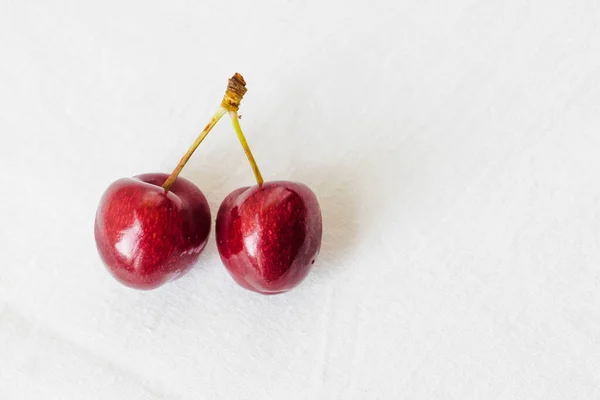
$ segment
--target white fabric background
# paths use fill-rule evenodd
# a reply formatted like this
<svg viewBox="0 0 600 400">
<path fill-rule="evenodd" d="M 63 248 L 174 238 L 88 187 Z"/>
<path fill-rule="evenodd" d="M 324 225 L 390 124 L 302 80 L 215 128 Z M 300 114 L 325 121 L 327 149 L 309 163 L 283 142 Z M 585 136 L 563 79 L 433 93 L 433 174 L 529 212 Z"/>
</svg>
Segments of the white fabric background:
<svg viewBox="0 0 600 400">
<path fill-rule="evenodd" d="M 0 399 L 20 399 L 599 399 L 600 393 L 600 5 L 596 0 L 458 1 L 389 0 L 361 1 L 30 1 L 0 0 L 0 166 L 3 174 L 0 202 Z M 266 179 L 298 180 L 311 186 L 321 201 L 324 218 L 323 250 L 309 278 L 292 293 L 266 298 L 237 288 L 219 261 L 213 235 L 198 265 L 186 277 L 152 292 L 138 292 L 119 285 L 106 273 L 97 256 L 92 231 L 94 214 L 100 196 L 111 180 L 144 172 L 171 170 L 218 106 L 228 77 L 237 70 L 247 78 L 249 90 L 241 109 L 242 124 Z M 222 120 L 182 173 L 199 185 L 209 199 L 214 216 L 225 194 L 254 180 L 228 120 Z"/>
</svg>

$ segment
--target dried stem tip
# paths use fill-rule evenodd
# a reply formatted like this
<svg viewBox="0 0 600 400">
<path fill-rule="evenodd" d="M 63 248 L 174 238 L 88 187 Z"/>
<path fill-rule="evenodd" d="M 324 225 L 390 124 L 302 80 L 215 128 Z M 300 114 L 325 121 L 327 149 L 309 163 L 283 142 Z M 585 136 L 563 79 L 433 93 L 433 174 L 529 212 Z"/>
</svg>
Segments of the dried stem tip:
<svg viewBox="0 0 600 400">
<path fill-rule="evenodd" d="M 235 73 L 233 77 L 229 79 L 227 89 L 221 104 L 223 108 L 229 111 L 236 111 L 239 109 L 240 103 L 245 93 L 247 92 L 246 83 L 243 77 L 239 73 Z"/>
</svg>

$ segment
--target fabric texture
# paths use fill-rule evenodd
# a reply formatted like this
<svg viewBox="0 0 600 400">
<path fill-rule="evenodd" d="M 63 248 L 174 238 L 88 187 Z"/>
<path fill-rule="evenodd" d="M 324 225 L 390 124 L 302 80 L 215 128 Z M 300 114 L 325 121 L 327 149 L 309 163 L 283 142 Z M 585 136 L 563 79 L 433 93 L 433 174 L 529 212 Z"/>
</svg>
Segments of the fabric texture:
<svg viewBox="0 0 600 400">
<path fill-rule="evenodd" d="M 600 399 L 600 162 L 600 9 L 595 1 L 316 1 L 126 1 L 84 2 L 51 0 L 30 2 L 4 1 L 0 5 L 0 166 L 4 172 L 0 200 L 0 400 L 141 399 Z M 210 202 L 213 221 L 209 242 L 197 265 L 184 278 L 147 293 L 120 286 L 101 265 L 93 238 L 93 222 L 100 195 L 113 180 L 146 172 L 170 172 L 220 104 L 227 80 L 236 70 L 246 78 L 249 87 L 240 109 L 241 123 L 265 179 L 301 181 L 316 193 L 323 211 L 323 248 L 308 278 L 298 287 L 285 295 L 263 296 L 238 288 L 219 260 L 214 238 L 214 219 L 220 203 L 234 189 L 253 184 L 253 175 L 228 119 L 221 120 L 181 174 L 199 186 Z"/>
</svg>

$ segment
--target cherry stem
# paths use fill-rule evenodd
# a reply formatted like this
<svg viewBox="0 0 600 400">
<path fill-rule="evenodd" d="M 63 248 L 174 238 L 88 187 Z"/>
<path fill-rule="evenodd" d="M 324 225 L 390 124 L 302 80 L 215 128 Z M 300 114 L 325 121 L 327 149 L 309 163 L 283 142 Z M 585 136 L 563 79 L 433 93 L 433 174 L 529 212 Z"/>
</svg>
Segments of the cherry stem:
<svg viewBox="0 0 600 400">
<path fill-rule="evenodd" d="M 259 186 L 263 184 L 264 181 L 260 171 L 251 151 L 244 134 L 239 123 L 239 118 L 238 114 L 236 110 L 230 110 L 229 113 L 234 129 L 243 148 L 247 158 L 250 164 L 255 177 L 256 181 Z"/>
<path fill-rule="evenodd" d="M 228 81 L 228 86 L 222 101 L 220 107 L 195 141 L 181 159 L 177 166 L 162 186 L 167 193 L 176 180 L 178 176 L 195 151 L 219 120 L 227 113 L 229 113 L 235 130 L 253 170 L 258 186 L 264 182 L 238 121 L 239 117 L 237 113 L 242 99 L 247 90 L 245 80 L 239 73 L 235 73 Z"/>
<path fill-rule="evenodd" d="M 225 108 L 221 106 L 213 116 L 212 118 L 188 150 L 181 159 L 176 167 L 171 174 L 167 179 L 162 186 L 167 193 L 192 155 L 208 134 L 217 123 L 227 112 Z"/>
</svg>

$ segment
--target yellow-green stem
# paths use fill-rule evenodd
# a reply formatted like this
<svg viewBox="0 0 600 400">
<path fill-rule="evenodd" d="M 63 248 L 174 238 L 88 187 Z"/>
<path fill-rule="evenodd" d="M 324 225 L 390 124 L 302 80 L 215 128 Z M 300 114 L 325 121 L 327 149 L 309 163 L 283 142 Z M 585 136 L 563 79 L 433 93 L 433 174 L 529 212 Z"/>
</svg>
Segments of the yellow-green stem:
<svg viewBox="0 0 600 400">
<path fill-rule="evenodd" d="M 208 134 L 220 119 L 224 116 L 227 111 L 224 107 L 220 107 L 206 126 L 188 150 L 181 159 L 177 166 L 170 175 L 164 183 L 162 187 L 168 192 L 182 170 L 192 155 Z"/>
<path fill-rule="evenodd" d="M 262 185 L 264 181 L 261 174 L 256 162 L 250 149 L 239 123 L 239 117 L 237 111 L 230 110 L 229 113 L 234 129 L 242 146 L 250 164 L 252 168 L 254 174 L 258 185 Z"/>
</svg>

